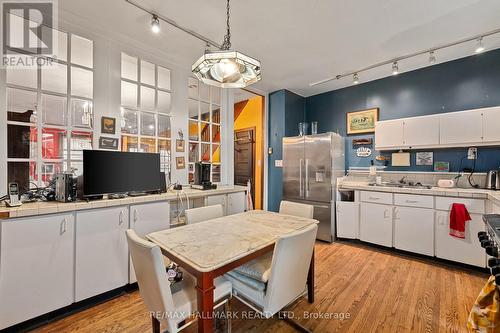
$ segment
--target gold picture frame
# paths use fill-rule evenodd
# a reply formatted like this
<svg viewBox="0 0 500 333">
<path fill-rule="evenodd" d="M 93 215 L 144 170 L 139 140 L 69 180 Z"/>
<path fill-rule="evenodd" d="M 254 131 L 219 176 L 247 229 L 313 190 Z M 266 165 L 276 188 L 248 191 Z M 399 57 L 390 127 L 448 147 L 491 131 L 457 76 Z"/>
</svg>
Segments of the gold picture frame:
<svg viewBox="0 0 500 333">
<path fill-rule="evenodd" d="M 346 115 L 346 129 L 348 135 L 354 134 L 375 133 L 375 124 L 378 120 L 379 114 L 379 108 L 374 108 L 370 109 L 349 112 Z"/>
<path fill-rule="evenodd" d="M 185 167 L 185 158 L 183 157 L 176 157 L 176 169 L 184 169 Z"/>
<path fill-rule="evenodd" d="M 176 139 L 176 152 L 185 152 L 185 141 L 181 139 Z"/>
</svg>

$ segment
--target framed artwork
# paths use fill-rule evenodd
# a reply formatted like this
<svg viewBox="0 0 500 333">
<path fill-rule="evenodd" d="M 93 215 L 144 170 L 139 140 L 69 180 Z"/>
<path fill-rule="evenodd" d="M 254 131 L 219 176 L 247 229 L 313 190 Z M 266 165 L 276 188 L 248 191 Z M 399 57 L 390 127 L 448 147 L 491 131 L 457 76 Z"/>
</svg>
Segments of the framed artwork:
<svg viewBox="0 0 500 333">
<path fill-rule="evenodd" d="M 449 162 L 434 162 L 434 171 L 437 172 L 449 172 L 450 169 Z"/>
<path fill-rule="evenodd" d="M 433 164 L 433 152 L 417 152 L 416 155 L 416 165 L 419 166 L 432 166 Z"/>
<path fill-rule="evenodd" d="M 101 133 L 108 134 L 115 134 L 116 124 L 116 119 L 114 118 L 108 117 L 104 117 L 104 115 L 101 119 Z"/>
<path fill-rule="evenodd" d="M 348 112 L 346 116 L 347 123 L 346 126 L 348 135 L 352 134 L 375 133 L 375 124 L 378 120 L 379 112 L 379 108 L 374 108 L 372 109 L 362 110 L 360 111 Z"/>
<path fill-rule="evenodd" d="M 185 143 L 183 139 L 176 139 L 176 152 L 184 152 L 185 150 Z"/>
<path fill-rule="evenodd" d="M 105 149 L 114 150 L 118 150 L 119 139 L 117 138 L 104 137 L 100 137 L 99 140 L 99 149 Z"/>
<path fill-rule="evenodd" d="M 354 148 L 361 146 L 371 146 L 373 142 L 372 139 L 373 138 L 365 138 L 363 139 L 354 139 L 352 142 L 353 149 Z"/>
<path fill-rule="evenodd" d="M 182 157 L 176 157 L 176 169 L 184 169 L 185 167 L 185 159 L 182 155 Z"/>
</svg>

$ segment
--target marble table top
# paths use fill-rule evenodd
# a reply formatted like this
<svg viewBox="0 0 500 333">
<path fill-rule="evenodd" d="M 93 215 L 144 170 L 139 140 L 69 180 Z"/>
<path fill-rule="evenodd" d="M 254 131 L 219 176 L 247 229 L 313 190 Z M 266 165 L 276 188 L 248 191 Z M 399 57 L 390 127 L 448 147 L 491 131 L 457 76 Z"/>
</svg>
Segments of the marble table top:
<svg viewBox="0 0 500 333">
<path fill-rule="evenodd" d="M 279 237 L 304 228 L 312 224 L 318 223 L 317 220 L 309 219 L 266 211 L 255 210 L 238 214 L 226 216 L 198 223 L 151 233 L 146 236 L 149 240 L 157 244 L 164 250 L 176 256 L 190 265 L 199 272 L 206 272 L 211 271 L 259 250 L 276 242 Z"/>
</svg>

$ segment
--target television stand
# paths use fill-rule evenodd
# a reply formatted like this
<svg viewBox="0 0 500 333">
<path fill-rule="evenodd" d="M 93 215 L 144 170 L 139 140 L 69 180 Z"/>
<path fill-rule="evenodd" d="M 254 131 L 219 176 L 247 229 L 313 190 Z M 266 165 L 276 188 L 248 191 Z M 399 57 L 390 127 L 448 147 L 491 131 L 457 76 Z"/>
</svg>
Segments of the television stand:
<svg viewBox="0 0 500 333">
<path fill-rule="evenodd" d="M 147 194 L 146 192 L 142 192 L 132 191 L 133 192 L 128 192 L 128 196 L 132 197 L 136 197 L 148 195 Z"/>
</svg>

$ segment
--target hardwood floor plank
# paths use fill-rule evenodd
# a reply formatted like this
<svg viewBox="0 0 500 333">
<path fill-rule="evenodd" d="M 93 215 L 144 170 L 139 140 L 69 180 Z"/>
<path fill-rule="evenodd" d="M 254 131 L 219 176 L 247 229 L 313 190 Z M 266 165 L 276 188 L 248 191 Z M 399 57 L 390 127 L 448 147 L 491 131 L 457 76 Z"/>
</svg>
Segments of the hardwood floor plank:
<svg viewBox="0 0 500 333">
<path fill-rule="evenodd" d="M 317 242 L 316 247 L 316 300 L 314 304 L 309 304 L 304 296 L 291 306 L 297 321 L 314 332 L 466 332 L 465 326 L 469 310 L 487 278 L 486 274 L 433 261 L 355 242 L 340 242 L 329 244 Z M 80 333 L 151 332 L 151 324 L 149 314 L 138 292 L 128 294 L 41 327 L 34 331 L 43 333 L 76 332 Z M 240 318 L 232 321 L 233 332 L 254 332 L 287 333 L 296 331 L 279 318 L 263 319 L 244 319 Z M 337 317 L 330 319 L 309 317 L 305 318 L 304 313 L 326 313 L 331 315 L 350 314 L 350 318 L 341 319 Z M 242 311 L 250 311 L 247 307 L 234 299 L 233 308 L 241 317 Z M 184 331 L 196 333 L 196 323 Z"/>
</svg>

